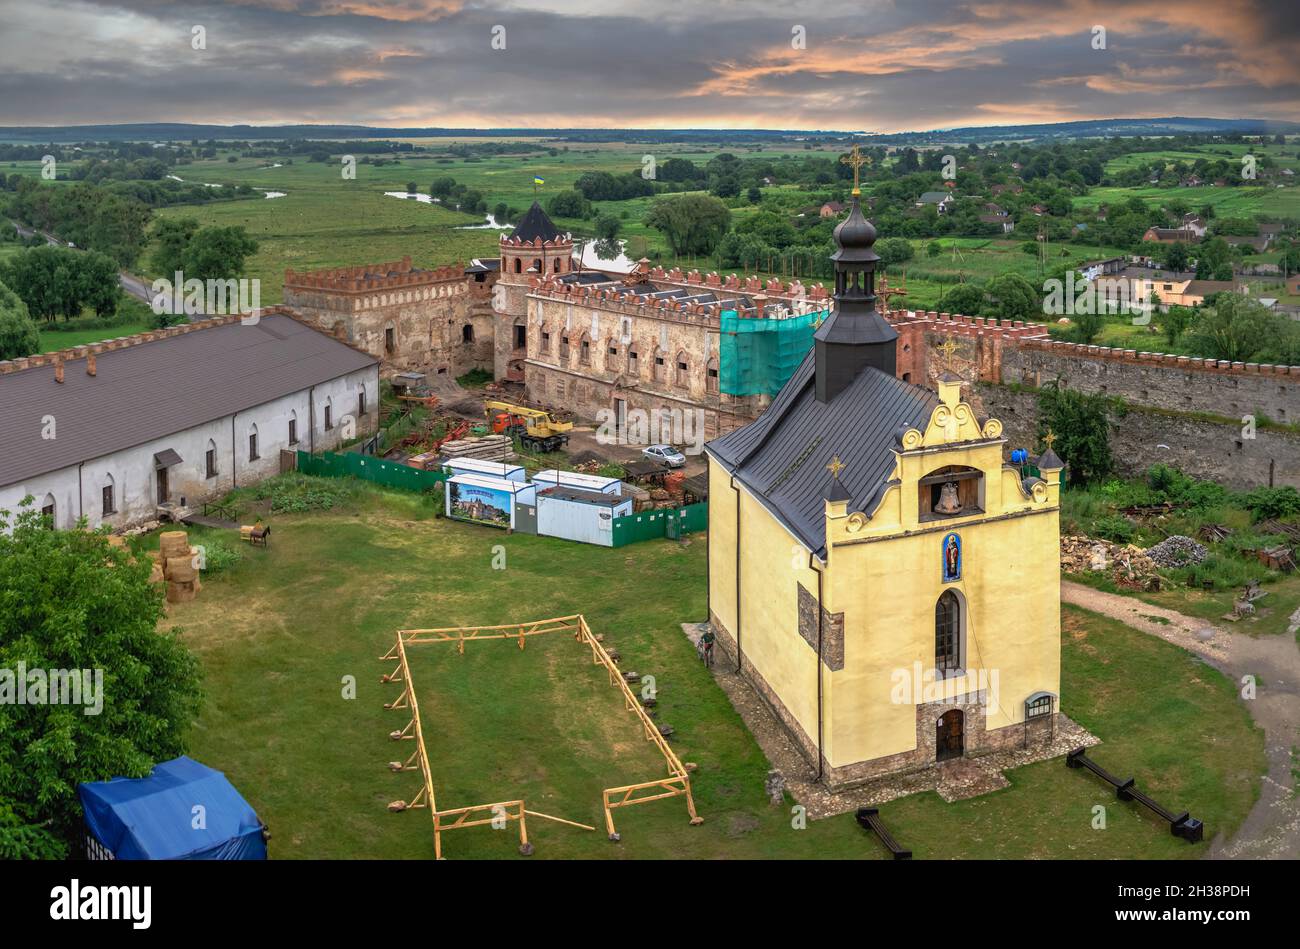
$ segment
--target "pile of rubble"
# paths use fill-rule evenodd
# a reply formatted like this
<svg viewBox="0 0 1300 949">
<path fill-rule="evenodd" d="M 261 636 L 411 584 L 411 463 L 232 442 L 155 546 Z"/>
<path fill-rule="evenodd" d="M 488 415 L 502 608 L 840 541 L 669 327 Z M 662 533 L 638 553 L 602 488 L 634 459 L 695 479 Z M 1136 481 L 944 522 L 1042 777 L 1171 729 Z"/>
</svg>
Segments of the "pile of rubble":
<svg viewBox="0 0 1300 949">
<path fill-rule="evenodd" d="M 1068 573 L 1105 572 L 1120 584 L 1155 589 L 1159 589 L 1160 579 L 1158 572 L 1159 565 L 1148 556 L 1146 551 L 1132 544 L 1125 545 L 1080 535 L 1062 535 L 1061 540 L 1061 570 Z"/>
<path fill-rule="evenodd" d="M 441 453 L 449 457 L 461 457 L 492 461 L 505 461 L 513 456 L 513 443 L 510 437 L 503 435 L 489 435 L 477 438 L 472 437 L 445 442 L 441 447 Z"/>
<path fill-rule="evenodd" d="M 1208 553 L 1208 549 L 1193 539 L 1184 535 L 1172 535 L 1148 549 L 1145 554 L 1160 567 L 1177 568 L 1202 562 Z"/>
</svg>

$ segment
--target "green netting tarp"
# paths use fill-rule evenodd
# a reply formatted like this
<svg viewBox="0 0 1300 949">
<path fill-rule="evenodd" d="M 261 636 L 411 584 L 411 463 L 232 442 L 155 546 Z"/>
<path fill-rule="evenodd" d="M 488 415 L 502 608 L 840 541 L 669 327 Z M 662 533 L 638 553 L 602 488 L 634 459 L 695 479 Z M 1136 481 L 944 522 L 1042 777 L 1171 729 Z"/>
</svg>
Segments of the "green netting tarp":
<svg viewBox="0 0 1300 949">
<path fill-rule="evenodd" d="M 740 318 L 736 311 L 724 310 L 721 314 L 720 373 L 720 392 L 736 396 L 765 395 L 773 397 L 793 374 L 811 347 L 816 326 L 828 315 L 827 310 L 783 318 Z"/>
</svg>

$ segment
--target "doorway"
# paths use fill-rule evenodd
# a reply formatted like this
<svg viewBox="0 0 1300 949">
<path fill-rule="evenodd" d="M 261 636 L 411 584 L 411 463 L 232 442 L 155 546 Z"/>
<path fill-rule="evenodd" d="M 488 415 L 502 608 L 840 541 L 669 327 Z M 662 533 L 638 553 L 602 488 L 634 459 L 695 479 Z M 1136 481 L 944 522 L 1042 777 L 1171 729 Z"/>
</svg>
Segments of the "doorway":
<svg viewBox="0 0 1300 949">
<path fill-rule="evenodd" d="M 955 758 L 961 758 L 964 753 L 964 713 L 960 710 L 954 709 L 945 713 L 938 719 L 936 739 L 936 761 L 941 762 Z"/>
<path fill-rule="evenodd" d="M 157 503 L 161 505 L 166 503 L 169 497 L 168 476 L 168 470 L 164 467 L 156 468 L 157 482 Z"/>
<path fill-rule="evenodd" d="M 626 424 L 627 404 L 625 399 L 614 399 L 614 410 L 615 432 L 620 444 L 623 442 L 623 435 L 625 431 Z"/>
</svg>

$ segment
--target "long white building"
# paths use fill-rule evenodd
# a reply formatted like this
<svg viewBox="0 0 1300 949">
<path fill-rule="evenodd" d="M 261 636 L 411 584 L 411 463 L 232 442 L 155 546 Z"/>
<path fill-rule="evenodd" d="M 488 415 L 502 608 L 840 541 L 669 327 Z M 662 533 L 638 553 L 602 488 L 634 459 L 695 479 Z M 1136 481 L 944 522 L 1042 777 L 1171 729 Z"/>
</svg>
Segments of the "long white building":
<svg viewBox="0 0 1300 949">
<path fill-rule="evenodd" d="M 379 405 L 379 362 L 373 357 L 288 315 L 274 314 L 245 325 L 236 317 L 223 317 L 53 354 L 0 362 L 0 508 L 14 513 L 28 494 L 59 528 L 72 528 L 84 516 L 89 526 L 121 528 L 152 519 L 166 506 L 198 507 L 204 501 L 280 472 L 282 450 L 327 450 L 377 429 Z"/>
</svg>

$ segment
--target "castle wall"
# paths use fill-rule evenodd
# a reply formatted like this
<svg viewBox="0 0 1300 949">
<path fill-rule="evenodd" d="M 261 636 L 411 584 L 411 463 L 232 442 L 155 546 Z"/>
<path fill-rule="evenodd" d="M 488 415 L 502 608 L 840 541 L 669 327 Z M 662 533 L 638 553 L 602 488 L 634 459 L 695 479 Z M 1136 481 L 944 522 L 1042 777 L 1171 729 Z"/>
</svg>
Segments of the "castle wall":
<svg viewBox="0 0 1300 949">
<path fill-rule="evenodd" d="M 325 331 L 336 332 L 341 327 L 345 340 L 382 360 L 383 373 L 410 371 L 457 376 L 476 368 L 492 369 L 495 322 L 490 303 L 490 286 L 469 281 L 459 265 L 428 270 L 414 269 L 408 256 L 399 262 L 300 273 L 285 271 L 284 304 Z"/>
</svg>

